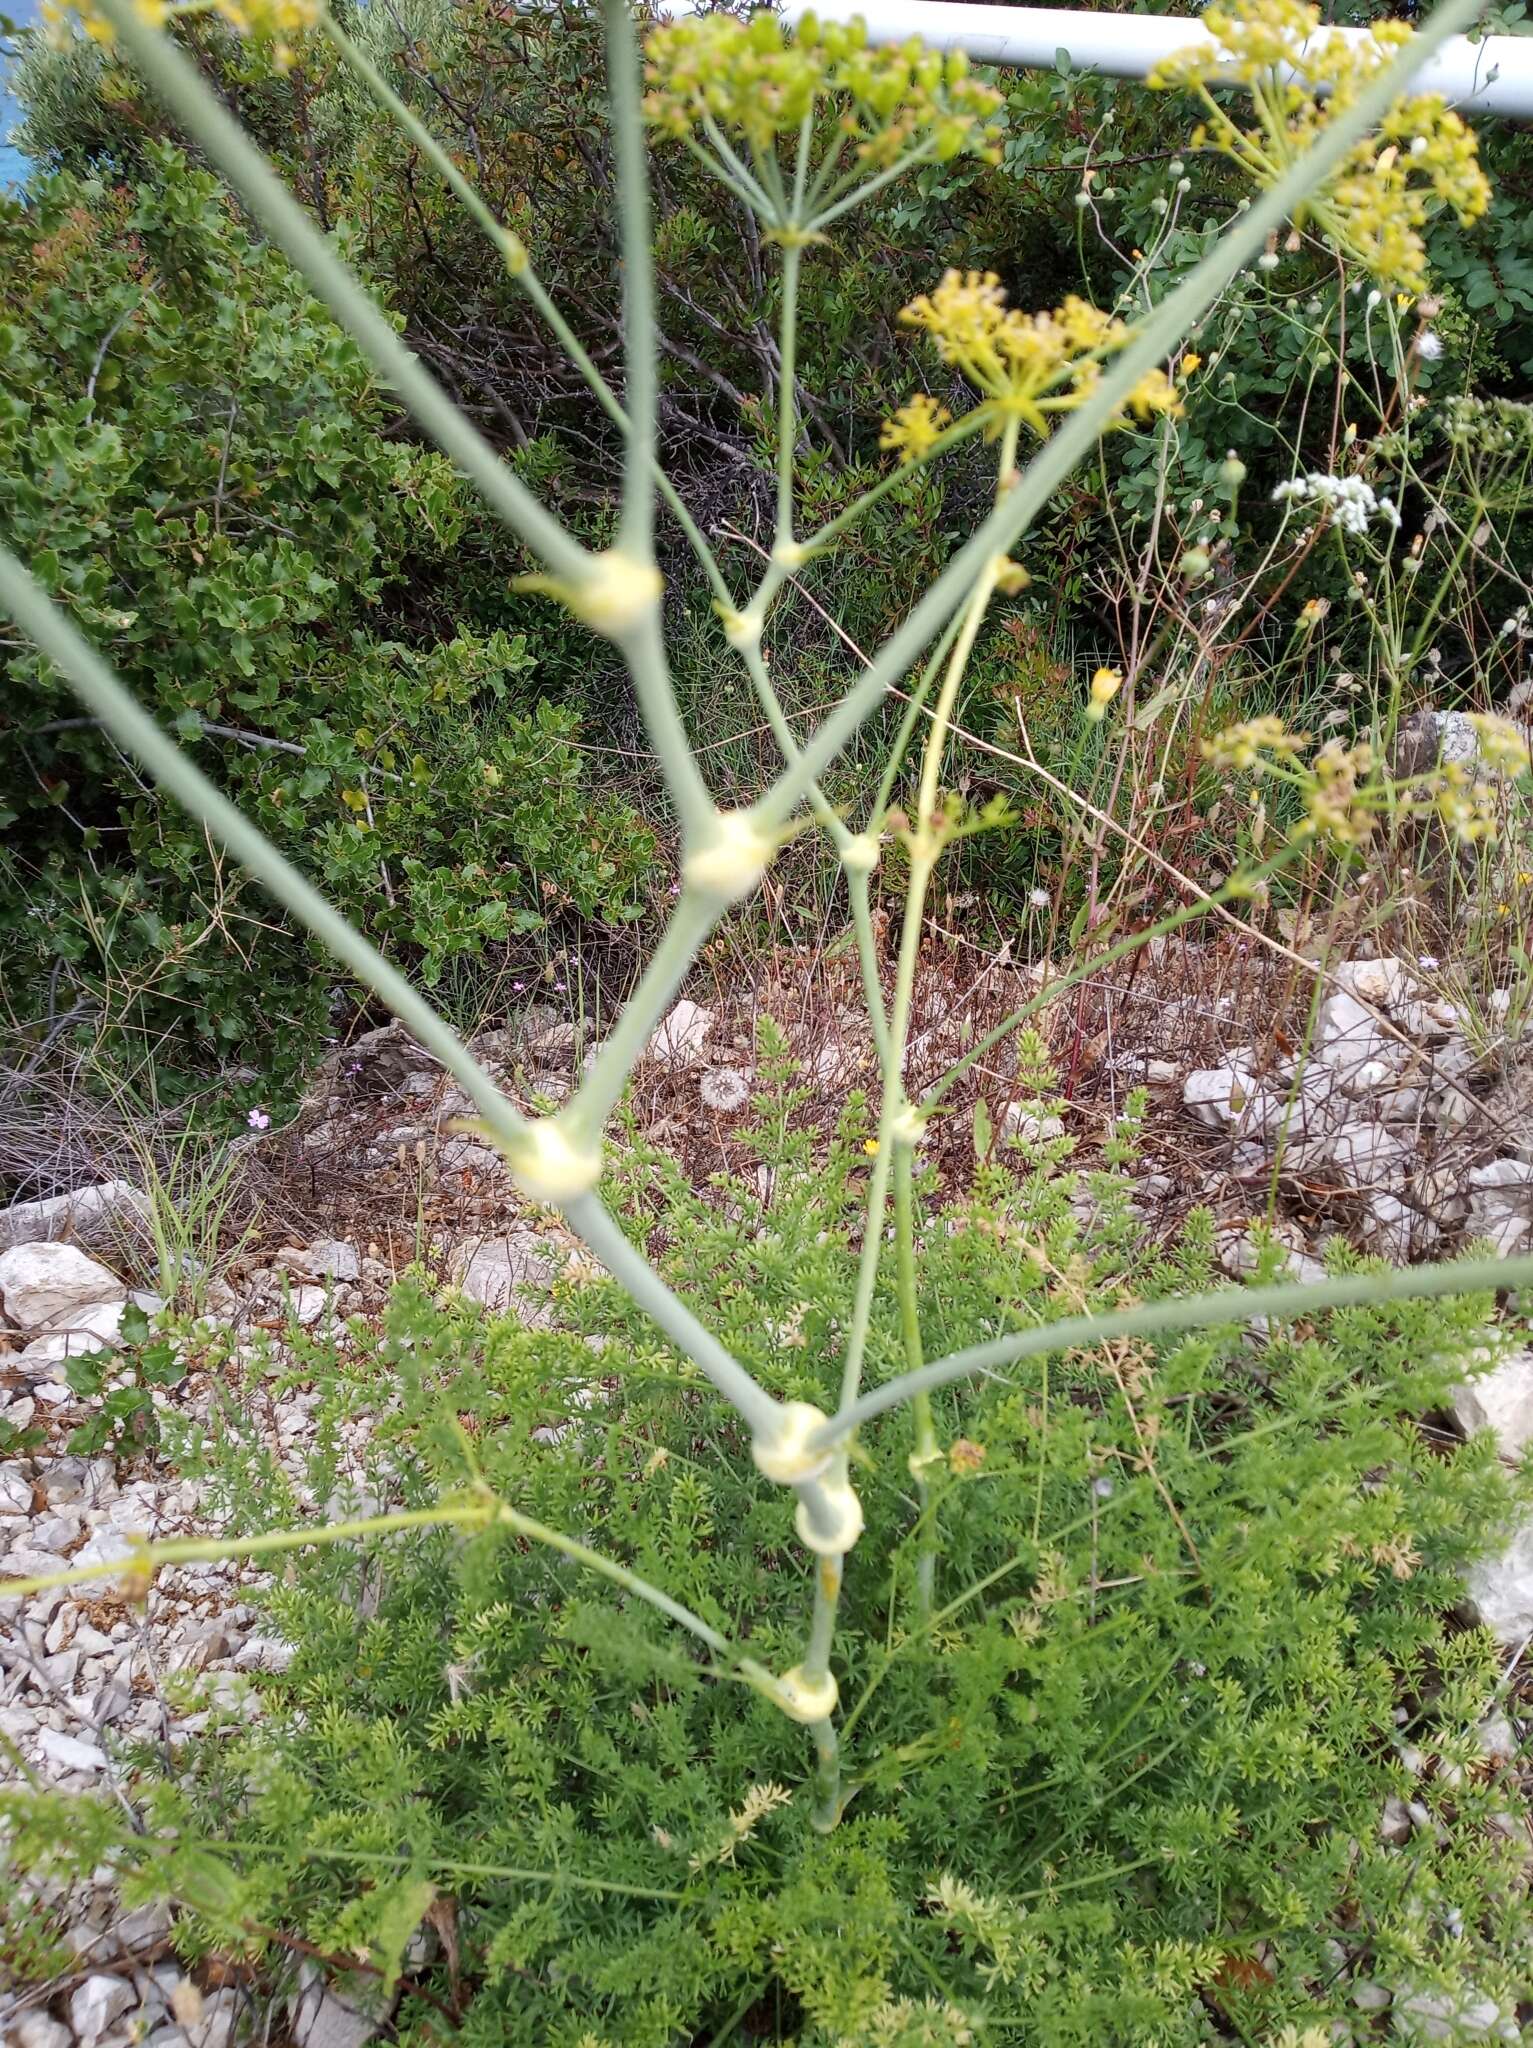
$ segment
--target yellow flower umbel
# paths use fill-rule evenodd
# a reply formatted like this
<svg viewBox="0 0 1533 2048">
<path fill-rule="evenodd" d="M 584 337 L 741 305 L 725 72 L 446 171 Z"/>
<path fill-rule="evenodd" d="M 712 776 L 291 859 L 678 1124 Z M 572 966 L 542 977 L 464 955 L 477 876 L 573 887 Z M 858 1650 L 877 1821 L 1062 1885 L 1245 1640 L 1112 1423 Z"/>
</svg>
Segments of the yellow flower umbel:
<svg viewBox="0 0 1533 2048">
<path fill-rule="evenodd" d="M 174 20 L 214 13 L 239 35 L 264 45 L 276 67 L 285 70 L 292 63 L 296 38 L 317 24 L 322 10 L 322 0 L 132 0 L 134 15 L 148 27 L 157 29 Z M 43 0 L 42 18 L 56 38 L 75 21 L 92 39 L 110 45 L 115 35 L 108 17 L 88 0 Z"/>
<path fill-rule="evenodd" d="M 654 30 L 646 41 L 646 118 L 679 141 L 711 123 L 744 139 L 752 152 L 764 156 L 782 136 L 797 136 L 802 122 L 830 98 L 841 101 L 839 127 L 860 161 L 880 169 L 925 143 L 927 154 L 944 161 L 967 151 L 995 161 L 1001 94 L 970 76 L 963 52 L 936 52 L 914 39 L 898 46 L 869 47 L 865 21 L 822 24 L 806 13 L 793 33 L 768 12 L 744 21 L 724 12 L 682 19 Z"/>
<path fill-rule="evenodd" d="M 1212 40 L 1168 56 L 1148 77 L 1151 87 L 1191 87 L 1204 104 L 1209 122 L 1191 138 L 1195 148 L 1211 140 L 1264 187 L 1274 184 L 1333 117 L 1353 105 L 1366 84 L 1390 63 L 1414 32 L 1400 22 L 1378 22 L 1355 41 L 1320 25 L 1319 8 L 1296 0 L 1235 0 L 1206 10 L 1201 23 Z M 1492 192 L 1478 160 L 1475 134 L 1439 94 L 1417 94 L 1394 102 L 1375 133 L 1361 140 L 1328 179 L 1312 192 L 1296 221 L 1312 216 L 1337 248 L 1367 269 L 1382 286 L 1416 296 L 1428 283 L 1423 229 L 1437 208 L 1447 206 L 1466 226 L 1486 213 Z M 1233 81 L 1248 89 L 1257 125 L 1243 130 L 1214 98 L 1209 85 Z"/>
<path fill-rule="evenodd" d="M 992 437 L 1007 419 L 1019 420 L 1041 438 L 1049 432 L 1049 416 L 1076 408 L 1097 386 L 1102 361 L 1128 344 L 1135 331 L 1120 320 L 1073 296 L 1055 310 L 1028 315 L 1009 307 L 996 274 L 949 270 L 932 292 L 918 296 L 901 312 L 902 323 L 926 331 L 944 362 L 957 369 L 981 395 L 986 433 Z M 1140 418 L 1181 411 L 1177 389 L 1162 370 L 1146 371 L 1113 417 L 1121 420 L 1127 411 Z M 900 425 L 911 409 L 907 406 L 886 426 L 883 446 L 907 447 L 909 437 Z"/>
<path fill-rule="evenodd" d="M 917 460 L 929 454 L 952 417 L 948 408 L 923 392 L 913 397 L 885 423 L 880 438 L 881 450 L 897 452 L 901 463 Z"/>
</svg>

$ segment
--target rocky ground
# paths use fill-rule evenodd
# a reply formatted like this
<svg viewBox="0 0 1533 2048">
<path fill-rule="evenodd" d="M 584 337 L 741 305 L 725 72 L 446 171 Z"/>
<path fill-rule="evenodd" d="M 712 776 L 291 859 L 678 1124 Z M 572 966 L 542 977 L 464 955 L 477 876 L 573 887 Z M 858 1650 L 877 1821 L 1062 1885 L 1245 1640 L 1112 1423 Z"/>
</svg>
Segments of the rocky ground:
<svg viewBox="0 0 1533 2048">
<path fill-rule="evenodd" d="M 519 1288 L 542 1269 L 539 1242 L 491 1149 L 454 1126 L 470 1107 L 432 1059 L 393 1025 L 335 1052 L 293 1124 L 245 1139 L 227 1243 L 178 1275 L 149 1253 L 149 1200 L 125 1179 L 106 1179 L 0 1212 L 0 1445 L 23 1445 L 0 1457 L 0 1580 L 128 1559 L 132 1538 L 200 1534 L 199 1494 L 150 1449 L 126 1457 L 69 1448 L 115 1388 L 82 1395 L 65 1378 L 69 1360 L 113 1346 L 131 1312 L 159 1313 L 163 1287 L 186 1288 L 240 1356 L 281 1355 L 303 1332 L 380 1312 L 396 1272 L 415 1259 L 494 1310 L 525 1311 Z M 1316 1274 L 1325 1238 L 1335 1231 L 1395 1262 L 1446 1254 L 1473 1236 L 1509 1254 L 1533 1248 L 1533 1122 L 1519 1020 L 1494 1001 L 1472 1015 L 1442 996 L 1419 963 L 1361 958 L 1341 965 L 1324 988 L 1305 1051 L 1286 1038 L 1260 966 L 1236 948 L 1179 953 L 1174 972 L 1068 993 L 1050 1014 L 1049 1039 L 1066 1081 L 1061 1117 L 1087 1163 L 1128 1088 L 1146 1085 L 1152 1101 L 1140 1198 L 1148 1227 L 1170 1230 L 1194 1200 L 1215 1208 L 1225 1269 L 1237 1276 L 1255 1264 L 1254 1218 L 1271 1218 L 1296 1278 Z M 175 1747 L 212 1715 L 259 1712 L 258 1674 L 282 1668 L 286 1647 L 263 1629 L 255 1574 L 215 1561 L 165 1569 L 144 1601 L 113 1578 L 0 1601 L 0 1774 L 124 1796 L 114 1756 L 126 1737 Z M 162 1912 L 125 1912 L 105 1886 L 53 1901 L 79 1965 L 57 1983 L 0 1989 L 0 2037 L 20 2048 L 222 2048 L 245 2030 L 246 1987 L 187 1979 L 171 1956 Z M 829 970 L 812 1006 L 792 1011 L 779 984 L 676 1005 L 635 1079 L 638 1113 L 699 1180 L 736 1157 L 734 1132 L 753 1086 L 753 1006 L 770 1007 L 792 1036 L 826 1125 L 872 1069 L 849 989 Z M 1525 1770 L 1533 1722 L 1519 1717 L 1521 1663 L 1533 1634 L 1533 1523 L 1465 1588 L 1465 1605 L 1507 1644 L 1507 1683 L 1481 1734 L 1506 1768 Z M 921 987 L 914 1061 L 934 1075 L 1040 980 L 1003 960 L 968 969 L 954 953 Z M 519 1101 L 557 1103 L 589 1047 L 565 1013 L 537 1006 L 476 1045 Z M 1533 1441 L 1533 1350 L 1516 1350 L 1457 1399 L 1454 1427 L 1492 1430 L 1509 1460 Z M 310 1971 L 285 2016 L 299 2048 L 360 2048 L 379 2017 Z M 952 1171 L 972 1155 L 972 1099 L 983 1093 L 999 1144 L 1031 1118 L 1001 1057 L 979 1062 L 949 1121 Z M 317 1393 L 300 1385 L 277 1400 L 255 1392 L 258 1427 L 291 1475 L 304 1469 Z M 194 1418 L 206 1414 L 212 1391 L 196 1370 L 151 1398 Z M 1380 1817 L 1387 1839 L 1407 1840 L 1415 1822 L 1407 1802 Z M 1254 1014 L 1269 1020 L 1255 1036 L 1237 1025 Z M 361 1455 L 365 1422 L 347 1440 Z"/>
</svg>

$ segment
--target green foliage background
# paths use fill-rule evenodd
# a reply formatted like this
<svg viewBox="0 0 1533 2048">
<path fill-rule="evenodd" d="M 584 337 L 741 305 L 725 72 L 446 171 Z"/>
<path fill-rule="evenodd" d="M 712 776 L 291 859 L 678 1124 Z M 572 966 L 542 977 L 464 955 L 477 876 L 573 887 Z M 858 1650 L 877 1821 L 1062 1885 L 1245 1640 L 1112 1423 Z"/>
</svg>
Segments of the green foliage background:
<svg viewBox="0 0 1533 2048">
<path fill-rule="evenodd" d="M 4 517 L 14 543 L 163 713 L 371 934 L 434 979 L 449 962 L 515 958 L 518 934 L 610 929 L 642 914 L 668 827 L 625 684 L 603 650 L 508 582 L 524 564 L 440 461 L 413 443 L 386 393 L 220 190 L 180 154 L 133 75 L 92 44 L 34 46 L 17 69 L 23 147 L 60 177 L 39 176 L 23 205 L 5 209 L 3 419 L 6 466 L 21 484 Z M 896 310 L 946 266 L 994 268 L 1022 304 L 1054 303 L 1072 289 L 1108 304 L 1128 281 L 1130 252 L 1152 244 L 1170 194 L 1180 208 L 1152 281 L 1157 292 L 1194 263 L 1242 194 L 1217 156 L 1186 156 L 1188 114 L 1176 98 L 1075 73 L 1010 73 L 1004 163 L 928 165 L 889 189 L 803 274 L 800 367 L 806 433 L 800 471 L 806 517 L 830 517 L 880 473 L 880 419 L 922 382 L 958 403 L 895 325 Z M 1 916 L 9 1000 L 50 1027 L 77 1005 L 76 1034 L 146 1032 L 165 1056 L 266 1070 L 281 1057 L 297 1070 L 346 996 L 264 904 L 219 870 L 174 814 L 69 714 L 25 653 L 11 660 Z M 581 531 L 599 538 L 607 520 L 612 444 L 555 346 L 431 170 L 312 38 L 287 75 L 211 21 L 183 32 L 293 186 L 344 243 L 446 386 Z M 347 25 L 532 249 L 545 279 L 608 374 L 616 374 L 618 289 L 610 219 L 611 169 L 593 17 L 579 8 L 509 15 L 479 0 L 354 9 Z M 770 501 L 775 265 L 749 224 L 677 148 L 654 150 L 664 383 L 662 449 L 679 487 L 716 539 L 722 529 L 757 534 Z M 1113 546 L 1140 545 L 1156 501 L 1158 436 L 1119 436 L 1062 494 L 1029 543 L 1046 570 L 977 652 L 961 715 L 983 737 L 1015 743 L 1012 699 L 1029 704 L 1033 740 L 1068 781 L 1079 770 L 1078 679 L 1097 659 L 1117 660 L 1121 620 L 1097 581 Z M 1241 282 L 1197 345 L 1212 359 L 1175 437 L 1167 491 L 1182 506 L 1210 500 L 1232 448 L 1249 468 L 1236 546 L 1260 546 L 1270 487 L 1321 450 L 1331 422 L 1324 405 L 1306 415 L 1314 449 L 1274 435 L 1332 359 L 1335 285 L 1321 262 Z M 1482 148 L 1498 192 L 1479 233 L 1434 232 L 1444 359 L 1422 368 L 1422 389 L 1525 394 L 1533 377 L 1533 211 L 1518 130 L 1482 122 Z M 896 489 L 846 543 L 807 574 L 853 641 L 875 645 L 964 534 L 989 493 L 988 458 L 978 446 Z M 742 679 L 722 676 L 705 632 L 710 603 L 674 534 L 667 536 L 678 688 L 721 800 L 755 785 L 767 752 Z M 791 716 L 843 686 L 849 655 L 824 619 L 802 602 L 774 630 L 774 676 Z M 1052 883 L 1066 840 L 1046 798 L 1005 847 L 992 836 L 964 857 L 1001 916 L 1022 891 Z M 1222 719 L 1270 676 L 1283 636 L 1274 622 L 1221 674 L 1208 717 Z M 1471 667 L 1501 594 L 1483 581 L 1436 685 Z M 1298 697 L 1365 657 L 1340 613 Z M 1344 595 L 1331 562 L 1315 559 L 1288 595 Z M 875 721 L 832 792 L 856 779 L 882 733 Z M 1086 160 L 1094 167 L 1090 222 L 1074 201 Z M 755 558 L 725 531 L 726 558 L 743 578 Z M 1368 363 L 1362 320 L 1347 330 L 1350 361 Z"/>
</svg>

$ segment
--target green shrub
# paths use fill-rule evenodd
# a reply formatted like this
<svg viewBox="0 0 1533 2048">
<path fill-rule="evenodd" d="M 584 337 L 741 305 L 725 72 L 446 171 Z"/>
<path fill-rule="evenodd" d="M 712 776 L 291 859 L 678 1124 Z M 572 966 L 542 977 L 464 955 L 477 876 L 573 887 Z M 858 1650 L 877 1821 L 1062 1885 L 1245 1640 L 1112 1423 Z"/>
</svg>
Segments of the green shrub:
<svg viewBox="0 0 1533 2048">
<path fill-rule="evenodd" d="M 586 786 L 576 712 L 537 695 L 537 665 L 521 633 L 455 631 L 450 614 L 455 557 L 485 554 L 484 526 L 447 462 L 399 437 L 397 412 L 360 356 L 274 251 L 242 230 L 219 183 L 167 146 L 148 146 L 153 175 L 130 188 L 59 175 L 1 216 L 0 459 L 10 479 L 5 535 L 154 708 L 371 937 L 434 982 L 446 962 L 540 927 L 566 909 L 586 919 L 626 920 L 640 910 L 652 843 L 631 808 Z M 91 1021 L 189 1039 L 221 1054 L 301 1068 L 327 1015 L 337 981 L 314 971 L 314 953 L 212 856 L 198 827 L 147 788 L 29 651 L 14 650 L 0 795 L 5 891 L 0 930 L 12 1000 L 41 999 L 62 966 Z"/>
<path fill-rule="evenodd" d="M 186 1945 L 261 1949 L 261 1926 L 393 1972 L 432 1896 L 455 1945 L 407 1989 L 401 2038 L 428 2043 L 441 2022 L 424 1994 L 455 2002 L 464 2041 L 649 2047 L 746 2035 L 811 2044 L 1021 2039 L 1050 2048 L 1180 2044 L 1347 2019 L 1358 1982 L 1493 1998 L 1509 2014 L 1533 1985 L 1519 1853 L 1496 1826 L 1519 1795 L 1478 1763 L 1473 1730 L 1500 1676 L 1494 1643 L 1448 1621 L 1461 1564 L 1495 1535 L 1510 1494 L 1488 1441 L 1447 1448 L 1417 1426 L 1464 1370 L 1488 1304 L 1471 1298 L 1080 1352 L 940 1398 L 945 1463 L 928 1510 L 939 1553 L 935 1614 L 923 1624 L 913 1599 L 917 1527 L 902 1414 L 865 1432 L 857 1477 L 869 1521 L 841 1601 L 846 1818 L 829 1839 L 811 1828 L 801 1733 L 655 1612 L 515 1538 L 396 1534 L 377 1549 L 296 1557 L 265 1606 L 297 1654 L 254 1729 L 225 1728 L 186 1754 L 169 1782 L 141 1757 L 153 1852 L 112 1850 L 191 1906 Z M 385 1485 L 416 1507 L 484 1480 L 521 1512 L 601 1547 L 773 1669 L 796 1652 L 785 1585 L 805 1572 L 774 1495 L 753 1479 L 737 1421 L 606 1277 L 572 1264 L 550 1289 L 557 1329 L 491 1321 L 402 1285 L 380 1342 L 358 1331 L 343 1360 L 313 1340 L 283 1371 L 327 1387 L 309 1495 Z M 735 1171 L 700 1193 L 631 1131 L 612 1174 L 626 1229 L 774 1395 L 827 1402 L 853 1290 L 870 1111 L 853 1096 L 829 1141 L 804 1129 L 791 1064 L 767 1027 L 765 1073 Z M 1157 1249 L 1132 1208 L 1132 1105 L 1105 1172 L 1073 1173 L 1069 1138 L 1003 1149 L 960 1198 L 925 1174 L 923 1310 L 935 1345 L 1209 1283 L 1210 1218 Z M 248 1529 L 291 1525 L 302 1507 L 232 1403 L 185 1468 Z M 875 1383 L 901 1363 L 894 1290 L 878 1297 L 868 1364 Z M 1405 1851 L 1380 1841 L 1382 1801 L 1396 1793 L 1431 1809 Z M 338 1424 L 374 1417 L 368 1475 L 343 1482 Z M 1400 1757 L 1407 1743 L 1465 1767 L 1419 1784 Z"/>
</svg>

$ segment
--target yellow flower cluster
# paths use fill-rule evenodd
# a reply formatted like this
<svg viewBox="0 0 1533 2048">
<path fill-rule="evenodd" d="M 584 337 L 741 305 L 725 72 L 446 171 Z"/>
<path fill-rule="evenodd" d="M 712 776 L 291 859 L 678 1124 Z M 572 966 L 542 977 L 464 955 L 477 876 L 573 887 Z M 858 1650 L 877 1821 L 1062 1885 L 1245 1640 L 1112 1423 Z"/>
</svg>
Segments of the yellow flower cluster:
<svg viewBox="0 0 1533 2048">
<path fill-rule="evenodd" d="M 1366 741 L 1345 749 L 1338 740 L 1330 740 L 1311 757 L 1305 793 L 1306 815 L 1299 829 L 1302 834 L 1313 833 L 1343 847 L 1360 846 L 1372 833 L 1375 820 L 1361 785 L 1374 767 L 1373 751 Z"/>
<path fill-rule="evenodd" d="M 1336 115 L 1353 105 L 1367 83 L 1389 64 L 1414 32 L 1400 22 L 1379 22 L 1355 39 L 1320 26 L 1320 9 L 1301 0 L 1233 0 L 1205 11 L 1201 23 L 1213 39 L 1169 56 L 1150 75 L 1151 86 L 1195 88 L 1207 108 L 1209 124 L 1192 138 L 1194 148 L 1210 138 L 1263 186 L 1273 184 Z M 1476 135 L 1439 94 L 1419 94 L 1395 101 L 1375 133 L 1359 142 L 1337 170 L 1311 194 L 1305 208 L 1342 253 L 1351 256 L 1385 286 L 1416 295 L 1428 284 L 1422 230 L 1438 206 L 1448 206 L 1466 226 L 1486 213 L 1492 192 L 1478 160 Z M 1248 88 L 1258 125 L 1243 131 L 1211 96 L 1209 85 L 1234 79 Z"/>
<path fill-rule="evenodd" d="M 916 38 L 898 46 L 870 48 L 864 20 L 823 24 L 807 13 L 791 35 L 772 13 L 759 13 L 744 22 L 726 12 L 681 19 L 653 30 L 646 43 L 646 116 L 655 126 L 679 139 L 707 120 L 743 136 L 754 151 L 763 154 L 831 99 L 842 101 L 838 125 L 861 159 L 879 167 L 891 163 L 927 138 L 940 161 L 970 152 L 995 161 L 1001 94 L 969 75 L 965 53 L 931 51 Z"/>
<path fill-rule="evenodd" d="M 994 432 L 1005 418 L 1019 419 L 1041 438 L 1048 433 L 1048 415 L 1072 410 L 1088 397 L 1099 381 L 1101 360 L 1129 344 L 1135 330 L 1077 297 L 1069 297 L 1059 309 L 1027 315 L 1009 307 L 996 274 L 949 270 L 932 292 L 917 297 L 899 315 L 903 323 L 927 332 L 944 362 L 957 369 L 982 394 L 988 414 L 987 431 Z M 1126 409 L 1140 418 L 1181 411 L 1176 387 L 1162 370 L 1147 371 L 1113 416 L 1120 419 Z M 909 405 L 885 427 L 884 444 L 911 454 Z"/>
<path fill-rule="evenodd" d="M 921 392 L 899 408 L 885 424 L 880 437 L 880 447 L 886 451 L 896 452 L 903 463 L 920 459 L 929 453 L 952 418 L 949 409 L 928 395 Z"/>
<path fill-rule="evenodd" d="M 285 69 L 291 63 L 296 39 L 317 23 L 323 10 L 323 0 L 131 0 L 134 15 L 147 27 L 159 29 L 172 20 L 216 13 L 237 33 L 265 45 L 278 67 Z M 42 19 L 56 39 L 76 23 L 94 40 L 109 45 L 115 38 L 110 19 L 88 0 L 43 0 Z"/>
<path fill-rule="evenodd" d="M 1216 769 L 1262 773 L 1264 754 L 1290 759 L 1309 743 L 1308 733 L 1289 733 L 1280 717 L 1268 714 L 1228 727 L 1210 740 L 1203 741 L 1201 750 L 1205 759 Z"/>
<path fill-rule="evenodd" d="M 1498 825 L 1498 791 L 1492 783 L 1473 776 L 1463 762 L 1448 762 L 1435 773 L 1411 785 L 1401 805 L 1408 815 L 1435 816 L 1449 837 L 1461 845 L 1474 845 L 1495 838 Z"/>
<path fill-rule="evenodd" d="M 1530 748 L 1522 730 L 1512 721 L 1498 715 L 1470 713 L 1469 722 L 1478 737 L 1480 757 L 1490 768 L 1514 778 L 1528 772 L 1530 765 Z"/>
</svg>

